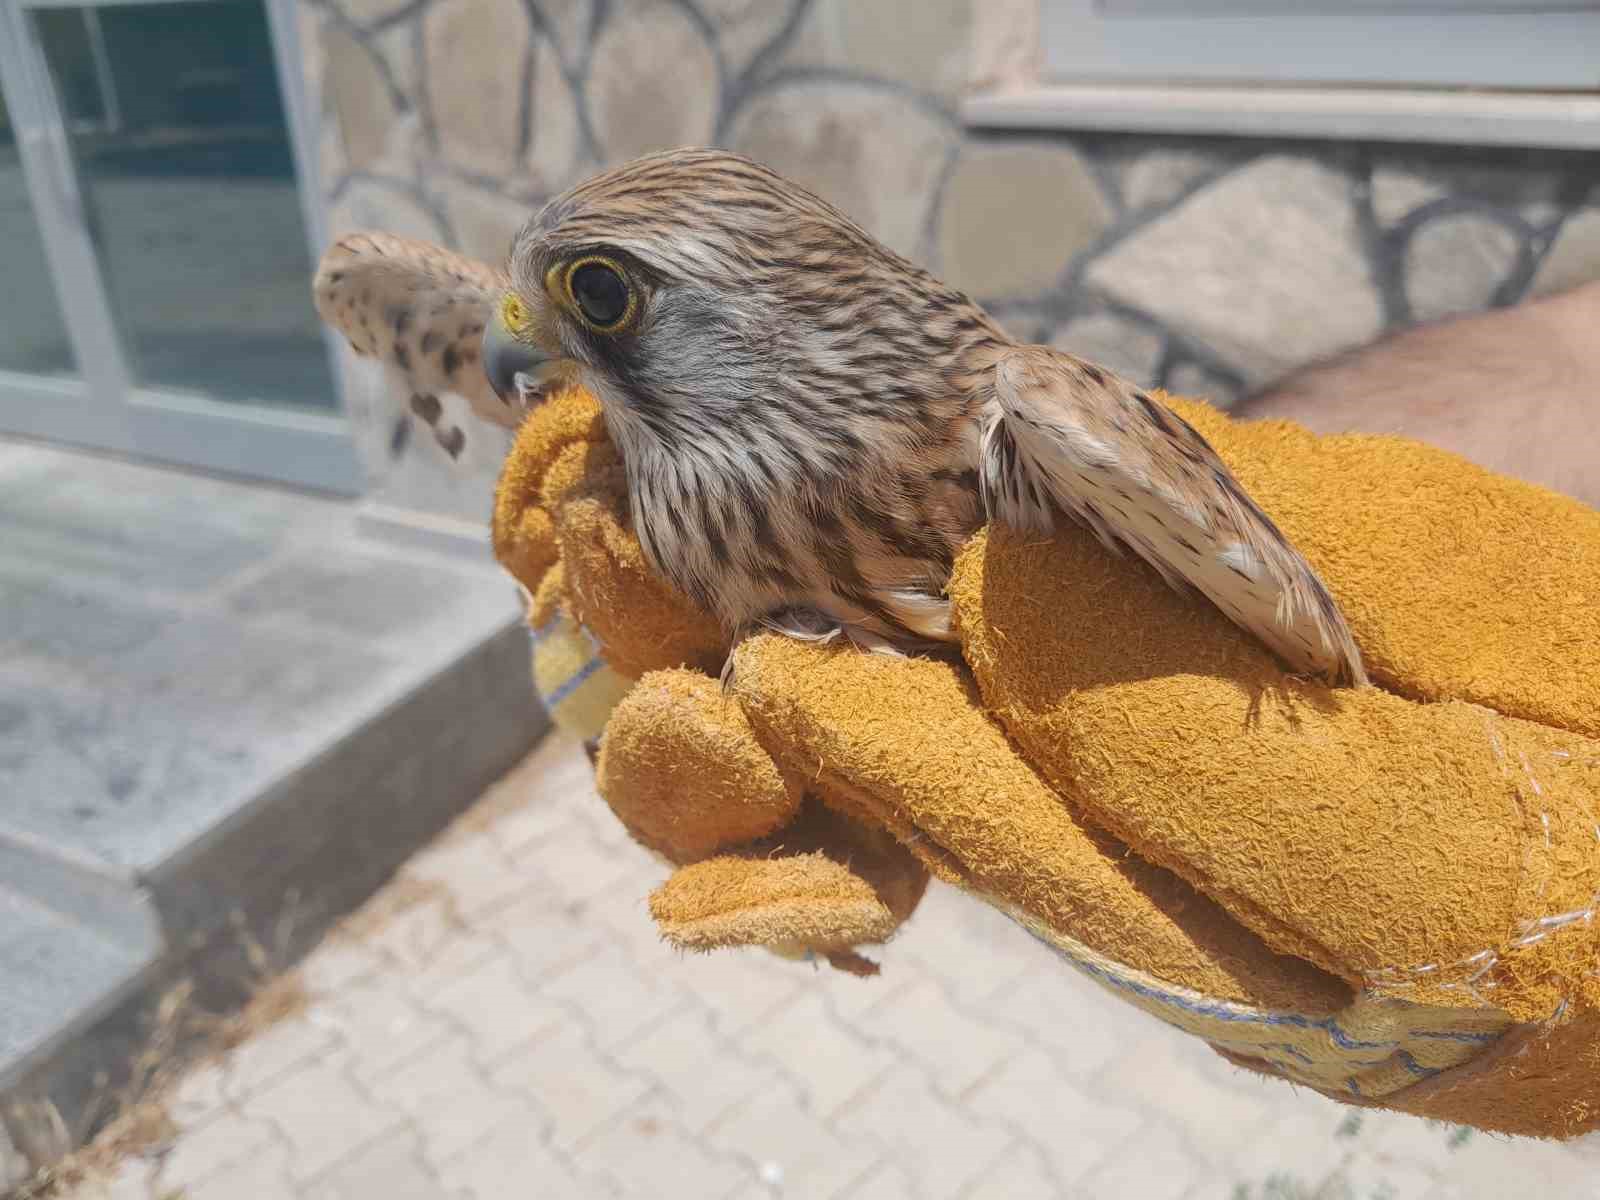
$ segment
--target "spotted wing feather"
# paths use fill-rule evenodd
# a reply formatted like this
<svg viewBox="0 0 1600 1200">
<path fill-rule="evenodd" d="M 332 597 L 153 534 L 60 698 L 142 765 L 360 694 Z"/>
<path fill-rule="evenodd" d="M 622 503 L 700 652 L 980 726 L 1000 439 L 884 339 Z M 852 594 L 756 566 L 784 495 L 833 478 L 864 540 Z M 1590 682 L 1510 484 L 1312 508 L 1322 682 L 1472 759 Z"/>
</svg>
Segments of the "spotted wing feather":
<svg viewBox="0 0 1600 1200">
<path fill-rule="evenodd" d="M 1245 491 L 1203 437 L 1188 423 L 1147 394 L 1094 365 L 1044 346 L 1015 348 L 998 361 L 983 414 L 981 481 L 989 516 L 1017 527 L 1050 530 L 1057 508 L 1085 523 L 1108 547 L 1132 549 L 1174 586 L 1192 586 L 1296 669 L 1339 683 L 1365 683 L 1361 657 L 1343 617 L 1314 570 Z"/>
<path fill-rule="evenodd" d="M 341 237 L 322 257 L 312 286 L 319 316 L 343 335 L 357 354 L 380 361 L 407 397 L 411 413 L 425 423 L 452 458 L 458 458 L 471 432 L 449 418 L 444 398 L 460 396 L 476 419 L 513 429 L 524 414 L 494 394 L 479 359 L 485 321 L 508 284 L 505 275 L 496 268 L 428 243 L 377 232 L 358 232 Z"/>
</svg>

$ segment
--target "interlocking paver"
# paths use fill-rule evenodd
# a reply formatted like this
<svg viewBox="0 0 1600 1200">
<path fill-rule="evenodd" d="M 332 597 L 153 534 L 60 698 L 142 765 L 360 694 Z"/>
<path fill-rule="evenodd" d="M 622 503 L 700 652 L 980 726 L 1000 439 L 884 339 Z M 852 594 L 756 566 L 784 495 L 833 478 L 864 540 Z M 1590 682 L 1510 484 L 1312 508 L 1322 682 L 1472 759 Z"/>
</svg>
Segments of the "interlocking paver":
<svg viewBox="0 0 1600 1200">
<path fill-rule="evenodd" d="M 1125 1152 L 1111 1155 L 1077 1184 L 1075 1190 L 1085 1197 L 1137 1197 L 1141 1200 L 1180 1200 L 1207 1182 L 1207 1169 L 1179 1140 L 1161 1136 L 1154 1129 L 1150 1138 L 1137 1137 L 1125 1147 Z"/>
<path fill-rule="evenodd" d="M 580 1013 L 598 1048 L 606 1051 L 655 1023 L 684 1002 L 684 993 L 645 966 L 634 962 L 617 947 L 606 945 L 578 966 L 552 979 L 543 989 L 546 997 L 565 1002 L 571 1011 Z"/>
<path fill-rule="evenodd" d="M 319 1062 L 304 1066 L 258 1094 L 240 1107 L 244 1115 L 266 1121 L 289 1146 L 291 1174 L 299 1181 L 310 1180 L 355 1149 L 402 1122 L 400 1113 L 379 1105 L 360 1091 L 339 1064 Z"/>
<path fill-rule="evenodd" d="M 648 1093 L 653 1083 L 643 1074 L 622 1070 L 601 1059 L 579 1025 L 567 1022 L 506 1058 L 493 1070 L 492 1081 L 505 1092 L 527 1098 L 544 1116 L 551 1144 L 563 1150 L 588 1137 Z"/>
<path fill-rule="evenodd" d="M 1101 1073 L 1099 1095 L 1111 1102 L 1135 1106 L 1152 1113 L 1182 1113 L 1186 1139 L 1194 1153 L 1206 1162 L 1221 1168 L 1239 1148 L 1260 1136 L 1276 1114 L 1279 1097 L 1264 1086 L 1262 1080 L 1226 1063 L 1197 1040 L 1185 1039 L 1174 1044 L 1156 1040 L 1144 1041 L 1131 1053 L 1115 1061 Z"/>
<path fill-rule="evenodd" d="M 176 1084 L 164 1103 L 168 1117 L 180 1132 L 187 1132 L 200 1127 L 225 1110 L 224 1080 L 225 1070 L 223 1064 L 218 1062 L 204 1062 L 190 1069 Z"/>
<path fill-rule="evenodd" d="M 413 879 L 439 883 L 448 889 L 459 912 L 469 918 L 479 917 L 523 892 L 530 885 L 526 872 L 517 868 L 497 847 L 491 837 L 481 832 L 449 834 L 406 864 L 406 874 Z"/>
<path fill-rule="evenodd" d="M 1184 1196 L 1185 1200 L 1504 1200 L 1598 1200 L 1600 1136 L 1564 1147 L 1505 1140 L 1373 1111 L 1351 1111 L 1311 1092 L 1257 1079 L 1104 992 L 988 908 L 936 885 L 904 933 L 876 952 L 883 974 L 867 981 L 755 950 L 688 956 L 658 940 L 644 904 L 664 869 L 640 855 L 594 792 L 590 768 L 577 746 L 557 741 L 540 749 L 298 968 L 308 1005 L 215 1061 L 197 1064 L 163 1100 L 179 1134 L 159 1160 L 127 1159 L 120 1172 L 62 1200 L 506 1200 L 510 1197 L 682 1200 L 1006 1200 Z"/>
<path fill-rule="evenodd" d="M 217 1172 L 173 1192 L 158 1190 L 156 1194 L 162 1200 L 170 1196 L 191 1200 L 286 1200 L 299 1200 L 291 1180 L 291 1153 L 280 1145 L 271 1144 Z"/>
<path fill-rule="evenodd" d="M 190 1188 L 211 1175 L 242 1161 L 247 1161 L 274 1145 L 274 1132 L 267 1121 L 245 1117 L 234 1112 L 224 1112 L 201 1127 L 181 1136 L 161 1161 L 156 1177 L 157 1193 Z"/>
<path fill-rule="evenodd" d="M 452 1028 L 446 1020 L 414 1003 L 394 978 L 386 977 L 352 986 L 309 1011 L 307 1021 L 330 1035 L 348 1059 L 352 1075 L 363 1080 L 372 1080 L 448 1035 Z"/>
<path fill-rule="evenodd" d="M 420 1136 L 421 1150 L 428 1162 L 437 1164 L 472 1144 L 497 1123 L 507 1107 L 507 1093 L 491 1084 L 473 1058 L 471 1040 L 464 1034 L 453 1034 L 387 1074 L 376 1088 L 381 1102 L 404 1113 Z"/>
<path fill-rule="evenodd" d="M 1061 1183 L 1071 1183 L 1125 1145 L 1146 1120 L 1140 1111 L 1113 1101 L 1063 1077 L 1049 1052 L 1037 1050 L 1016 1057 L 973 1091 L 966 1108 L 996 1122 L 1003 1123 L 1025 1135 L 1040 1152 Z"/>
<path fill-rule="evenodd" d="M 933 1199 L 958 1196 L 990 1166 L 1013 1138 L 1006 1130 L 952 1106 L 937 1095 L 930 1079 L 917 1068 L 901 1064 L 863 1098 L 846 1107 L 833 1121 L 842 1134 L 875 1142 L 904 1167 L 913 1180 L 916 1195 Z"/>
<path fill-rule="evenodd" d="M 1052 1173 L 1040 1163 L 1037 1155 L 1024 1146 L 1013 1145 L 998 1160 L 991 1169 L 985 1172 L 960 1200 L 1060 1200 L 1064 1193 Z"/>
<path fill-rule="evenodd" d="M 806 990 L 750 1028 L 740 1041 L 747 1050 L 779 1063 L 787 1076 L 798 1083 L 812 1112 L 828 1118 L 900 1061 L 893 1046 L 875 1042 L 835 1019 L 823 996 L 816 990 Z"/>
<path fill-rule="evenodd" d="M 222 1082 L 222 1091 L 231 1101 L 240 1102 L 269 1086 L 297 1067 L 312 1060 L 329 1056 L 339 1045 L 338 1035 L 331 1029 L 300 1016 L 292 1016 L 278 1022 L 242 1044 L 230 1055 Z"/>
<path fill-rule="evenodd" d="M 721 1197 L 743 1183 L 758 1179 L 758 1167 L 714 1152 L 676 1127 L 670 1103 L 648 1100 L 623 1113 L 585 1146 L 584 1161 L 594 1165 L 628 1197 L 647 1197 L 651 1200 Z"/>
<path fill-rule="evenodd" d="M 879 1041 L 886 1040 L 903 1049 L 924 1066 L 946 1097 L 958 1097 L 1025 1047 L 1023 1039 L 955 1007 L 938 984 L 928 978 L 885 999 L 883 1003 L 851 1019 L 851 1025 Z"/>
<path fill-rule="evenodd" d="M 446 1188 L 471 1200 L 507 1200 L 514 1197 L 596 1200 L 617 1195 L 616 1187 L 595 1176 L 580 1176 L 569 1162 L 557 1155 L 539 1136 L 540 1117 L 523 1104 L 508 1103 L 498 1124 L 485 1130 L 483 1137 L 439 1166 L 438 1177 Z"/>
<path fill-rule="evenodd" d="M 868 1174 L 878 1158 L 877 1150 L 861 1142 L 849 1142 L 798 1103 L 797 1098 L 780 1087 L 769 1087 L 730 1111 L 707 1135 L 707 1141 L 730 1152 L 755 1159 L 759 1170 L 781 1179 L 781 1195 L 785 1198 L 828 1200 Z"/>
<path fill-rule="evenodd" d="M 422 1161 L 418 1136 L 414 1130 L 401 1128 L 379 1138 L 333 1166 L 314 1184 L 303 1192 L 304 1200 L 444 1200 L 448 1194 L 443 1184 L 431 1174 Z"/>
<path fill-rule="evenodd" d="M 471 1037 L 474 1057 L 487 1065 L 499 1060 L 507 1051 L 539 1035 L 542 1031 L 570 1019 L 564 1011 L 540 995 L 527 983 L 509 955 L 489 960 L 438 991 L 427 1003 L 429 1011 L 444 1017 Z"/>
<path fill-rule="evenodd" d="M 770 1092 L 783 1086 L 781 1075 L 773 1066 L 747 1061 L 732 1044 L 718 1037 L 711 1026 L 709 1016 L 698 1009 L 683 1009 L 612 1051 L 619 1064 L 660 1084 L 672 1098 L 679 1122 L 691 1131 L 701 1131 L 731 1108 L 763 1091 Z M 706 1072 L 707 1062 L 718 1062 L 716 1072 Z"/>
</svg>

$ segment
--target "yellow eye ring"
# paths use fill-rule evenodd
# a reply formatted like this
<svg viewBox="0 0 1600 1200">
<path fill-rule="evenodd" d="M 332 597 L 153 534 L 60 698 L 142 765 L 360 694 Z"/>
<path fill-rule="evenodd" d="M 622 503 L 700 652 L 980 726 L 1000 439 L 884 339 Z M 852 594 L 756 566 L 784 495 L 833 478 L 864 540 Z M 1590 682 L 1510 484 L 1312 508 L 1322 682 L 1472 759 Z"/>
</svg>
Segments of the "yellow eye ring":
<svg viewBox="0 0 1600 1200">
<path fill-rule="evenodd" d="M 595 332 L 610 334 L 629 328 L 637 316 L 639 307 L 637 292 L 619 263 L 603 255 L 591 255 L 573 259 L 560 274 L 567 303 L 585 325 Z"/>
<path fill-rule="evenodd" d="M 515 293 L 508 292 L 502 299 L 500 309 L 501 322 L 507 330 L 516 336 L 525 336 L 531 326 L 531 315 L 526 305 Z"/>
</svg>

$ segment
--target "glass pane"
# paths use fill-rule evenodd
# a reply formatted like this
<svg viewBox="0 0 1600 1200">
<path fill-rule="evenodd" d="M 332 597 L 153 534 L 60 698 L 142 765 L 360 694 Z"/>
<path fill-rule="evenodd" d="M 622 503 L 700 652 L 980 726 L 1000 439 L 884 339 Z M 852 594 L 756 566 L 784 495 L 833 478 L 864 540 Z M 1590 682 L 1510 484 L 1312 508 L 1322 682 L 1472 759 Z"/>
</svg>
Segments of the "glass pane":
<svg viewBox="0 0 1600 1200">
<path fill-rule="evenodd" d="M 131 371 L 137 383 L 203 393 L 215 399 L 330 408 L 336 403 L 330 366 L 308 290 L 311 266 L 267 17 L 261 0 L 209 0 L 40 9 L 34 19 L 71 141 L 89 222 Z"/>
<path fill-rule="evenodd" d="M 47 375 L 76 375 L 75 363 L 27 188 L 14 131 L 4 99 L 0 95 L 0 258 L 6 283 L 0 290 L 0 370 Z"/>
</svg>

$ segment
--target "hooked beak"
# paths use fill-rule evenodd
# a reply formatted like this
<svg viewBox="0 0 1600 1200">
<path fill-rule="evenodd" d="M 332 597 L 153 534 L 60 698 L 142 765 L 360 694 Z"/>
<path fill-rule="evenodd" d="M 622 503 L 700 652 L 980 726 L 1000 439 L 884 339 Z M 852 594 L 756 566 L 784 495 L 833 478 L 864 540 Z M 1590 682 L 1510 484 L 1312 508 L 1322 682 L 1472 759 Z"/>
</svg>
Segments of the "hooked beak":
<svg viewBox="0 0 1600 1200">
<path fill-rule="evenodd" d="M 541 391 L 548 372 L 555 360 L 541 349 L 519 339 L 504 326 L 497 306 L 495 311 L 485 325 L 481 353 L 481 360 L 491 387 L 504 404 L 519 409 Z"/>
</svg>

